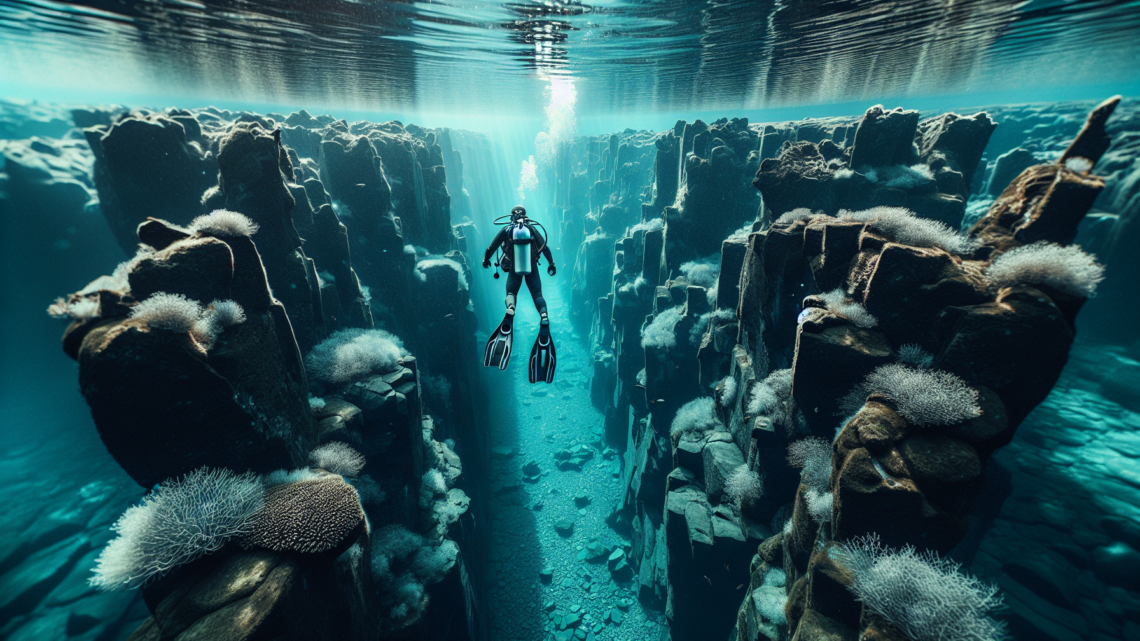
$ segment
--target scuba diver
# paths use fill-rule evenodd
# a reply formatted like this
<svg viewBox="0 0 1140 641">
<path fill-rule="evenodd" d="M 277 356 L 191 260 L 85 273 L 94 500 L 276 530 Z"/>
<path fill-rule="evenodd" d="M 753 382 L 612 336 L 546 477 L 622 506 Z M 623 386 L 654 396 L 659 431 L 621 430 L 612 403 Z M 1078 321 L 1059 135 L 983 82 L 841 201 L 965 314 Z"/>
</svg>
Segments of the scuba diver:
<svg viewBox="0 0 1140 641">
<path fill-rule="evenodd" d="M 545 228 L 540 224 L 527 218 L 525 208 L 516 205 L 508 216 L 498 217 L 493 224 L 503 225 L 485 252 L 483 268 L 491 268 L 491 257 L 502 251 L 494 265 L 507 273 L 506 286 L 506 313 L 503 320 L 489 338 L 485 350 L 484 365 L 505 370 L 511 356 L 513 340 L 513 324 L 517 294 L 524 279 L 541 318 L 539 334 L 531 351 L 528 373 L 530 382 L 552 383 L 556 365 L 556 353 L 550 330 L 546 302 L 542 295 L 540 277 L 538 269 L 540 255 L 545 256 L 548 262 L 547 273 L 553 277 L 557 272 L 549 246 Z M 499 278 L 497 269 L 493 277 Z"/>
</svg>

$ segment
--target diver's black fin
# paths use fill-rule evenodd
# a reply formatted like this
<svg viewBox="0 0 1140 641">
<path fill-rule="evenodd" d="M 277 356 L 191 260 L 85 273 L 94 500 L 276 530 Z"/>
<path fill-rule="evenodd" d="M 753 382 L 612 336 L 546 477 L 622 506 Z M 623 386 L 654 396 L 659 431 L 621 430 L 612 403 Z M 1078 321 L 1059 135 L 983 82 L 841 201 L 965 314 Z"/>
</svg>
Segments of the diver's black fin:
<svg viewBox="0 0 1140 641">
<path fill-rule="evenodd" d="M 507 368 L 512 351 L 513 337 L 513 314 L 507 314 L 491 335 L 486 345 L 484 359 L 484 366 L 489 367 L 497 367 L 503 371 Z"/>
<path fill-rule="evenodd" d="M 548 324 L 543 324 L 531 352 L 528 371 L 530 383 L 544 382 L 549 384 L 553 382 L 556 366 L 556 351 Z"/>
</svg>

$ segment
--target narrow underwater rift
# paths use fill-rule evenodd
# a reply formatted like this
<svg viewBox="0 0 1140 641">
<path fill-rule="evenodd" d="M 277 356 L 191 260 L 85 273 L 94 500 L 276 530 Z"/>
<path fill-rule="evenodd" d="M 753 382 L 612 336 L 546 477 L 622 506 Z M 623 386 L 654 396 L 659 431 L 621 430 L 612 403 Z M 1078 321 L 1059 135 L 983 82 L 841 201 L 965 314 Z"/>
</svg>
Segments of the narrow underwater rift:
<svg viewBox="0 0 1140 641">
<path fill-rule="evenodd" d="M 1140 604 L 1135 423 L 1140 387 L 1134 328 L 1140 112 L 1132 101 L 994 107 L 967 116 L 870 107 L 862 116 L 757 124 L 742 118 L 677 123 L 672 129 L 544 140 L 525 209 L 470 176 L 491 166 L 512 166 L 484 134 L 399 124 L 220 110 L 76 109 L 70 118 L 86 127 L 59 138 L 1 141 L 0 203 L 22 231 L 38 216 L 83 230 L 101 224 L 103 248 L 69 266 L 69 278 L 109 271 L 48 309 L 69 322 L 62 337 L 101 442 L 132 489 L 85 485 L 65 508 L 44 516 L 33 491 L 12 492 L 17 547 L 0 556 L 0 634 L 10 638 L 596 640 L 998 639 L 1133 638 Z M 0 122 L 29 120 L 27 107 L 0 101 Z M 510 368 L 516 333 L 536 341 Z M 536 308 L 517 304 L 524 281 Z"/>
</svg>

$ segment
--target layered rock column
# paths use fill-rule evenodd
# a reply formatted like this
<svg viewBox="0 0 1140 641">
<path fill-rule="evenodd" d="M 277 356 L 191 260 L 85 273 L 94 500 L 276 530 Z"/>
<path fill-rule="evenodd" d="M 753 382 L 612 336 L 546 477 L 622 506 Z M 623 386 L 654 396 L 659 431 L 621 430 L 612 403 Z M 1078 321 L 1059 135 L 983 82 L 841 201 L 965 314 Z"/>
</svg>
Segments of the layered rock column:
<svg viewBox="0 0 1140 641">
<path fill-rule="evenodd" d="M 1088 171 L 1099 157 L 1094 148 L 1082 173 L 1059 164 L 1033 166 L 1018 176 L 971 231 L 972 242 L 964 252 L 911 245 L 875 232 L 873 222 L 853 235 L 850 224 L 821 215 L 775 226 L 765 234 L 795 235 L 805 262 L 811 265 L 812 290 L 825 290 L 837 283 L 825 267 L 832 252 L 850 267 L 840 289 L 877 319 L 873 324 L 851 311 L 810 295 L 798 320 L 792 370 L 792 397 L 805 418 L 806 435 L 829 438 L 836 426 L 827 491 L 834 497 L 823 515 L 811 505 L 809 485 L 800 484 L 784 531 L 761 544 L 737 624 L 748 639 L 855 637 L 904 638 L 889 622 L 863 608 L 848 589 L 854 579 L 842 560 L 843 543 L 873 533 L 889 547 L 913 546 L 947 555 L 967 534 L 971 509 L 985 482 L 986 462 L 995 450 L 1007 444 L 1028 412 L 1045 398 L 1059 376 L 1075 333 L 1074 319 L 1083 299 L 1040 282 L 996 284 L 987 280 L 988 268 L 1003 253 L 1039 240 L 1065 245 L 1075 237 L 1077 224 L 1101 185 Z M 962 399 L 937 408 L 919 408 L 895 387 L 876 387 L 877 376 L 888 371 L 894 376 L 922 378 L 934 386 L 962 380 Z M 773 567 L 786 574 L 787 603 L 782 618 L 765 611 L 764 590 Z M 1090 116 L 1090 124 L 1070 148 L 1084 151 L 1088 139 L 1104 135 L 1095 123 L 1116 104 L 1111 101 Z M 838 228 L 837 243 L 824 242 Z M 914 361 L 919 346 L 927 355 Z M 774 490 L 765 482 L 765 496 Z M 890 365 L 900 360 L 912 365 Z"/>
</svg>

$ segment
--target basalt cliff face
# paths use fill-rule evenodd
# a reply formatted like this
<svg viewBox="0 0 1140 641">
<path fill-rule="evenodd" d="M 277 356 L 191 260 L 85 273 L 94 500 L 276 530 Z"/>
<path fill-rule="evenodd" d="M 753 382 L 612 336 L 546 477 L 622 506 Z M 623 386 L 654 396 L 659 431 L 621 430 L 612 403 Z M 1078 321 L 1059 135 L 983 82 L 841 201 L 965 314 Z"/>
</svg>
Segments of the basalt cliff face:
<svg viewBox="0 0 1140 641">
<path fill-rule="evenodd" d="M 478 424 L 475 329 L 464 224 L 453 225 L 447 169 L 461 186 L 462 158 L 450 145 L 452 132 L 393 123 L 349 123 L 324 116 L 239 113 L 212 109 L 188 111 L 75 110 L 72 115 L 83 135 L 5 143 L 4 205 L 22 218 L 36 211 L 73 224 L 101 211 L 114 239 L 130 258 L 109 274 L 53 304 L 51 313 L 69 320 L 62 349 L 79 364 L 79 385 L 104 445 L 124 471 L 149 493 L 114 526 L 120 536 L 103 551 L 95 578 L 105 589 L 140 586 L 149 615 L 132 639 L 379 638 L 482 638 L 481 539 L 469 504 L 482 493 L 480 461 L 487 459 Z M 67 624 L 88 635 L 111 634 L 123 619 L 92 617 Z M 30 591 L 6 606 L 17 619 L 42 607 Z M 227 533 L 206 529 L 184 541 L 203 522 L 194 520 L 216 507 L 209 524 L 236 520 Z M 264 506 L 238 524 L 240 498 Z M 166 522 L 151 516 L 175 505 L 185 508 Z M 455 207 L 465 218 L 468 195 L 458 186 Z M 29 632 L 44 620 L 29 617 Z M 90 525 L 106 531 L 109 519 Z"/>
<path fill-rule="evenodd" d="M 992 108 L 963 116 L 871 107 L 863 117 L 753 126 L 742 120 L 684 123 L 665 133 L 627 132 L 569 145 L 551 188 L 567 236 L 582 237 L 572 287 L 593 358 L 592 399 L 606 415 L 605 441 L 621 452 L 623 491 L 609 522 L 628 537 L 627 554 L 641 600 L 666 610 L 673 639 L 908 638 L 908 621 L 868 604 L 865 559 L 887 550 L 933 554 L 934 565 L 956 561 L 1001 589 L 1009 608 L 998 616 L 1018 638 L 1111 638 L 1137 628 L 1127 608 L 1139 598 L 1140 586 L 1112 568 L 1109 559 L 1135 567 L 1137 513 L 1096 497 L 1136 493 L 1124 468 L 1135 449 L 1126 426 L 1136 388 L 1136 346 L 1121 342 L 1136 298 L 1119 292 L 1135 285 L 1135 259 L 1125 249 L 1138 221 L 1135 154 L 1136 110 L 1113 100 L 1100 104 Z M 1072 411 L 1092 399 L 1109 419 L 1090 437 Z M 1107 266 L 1101 293 L 1080 317 L 1088 335 L 1067 370 L 1081 312 L 1103 274 L 1089 252 Z M 1048 488 L 1060 482 L 1073 463 L 1074 498 Z M 1089 369 L 1098 352 L 1115 377 Z M 1090 444 L 1103 436 L 1121 444 L 1112 452 Z M 630 220 L 631 201 L 640 205 L 641 219 Z"/>
</svg>

